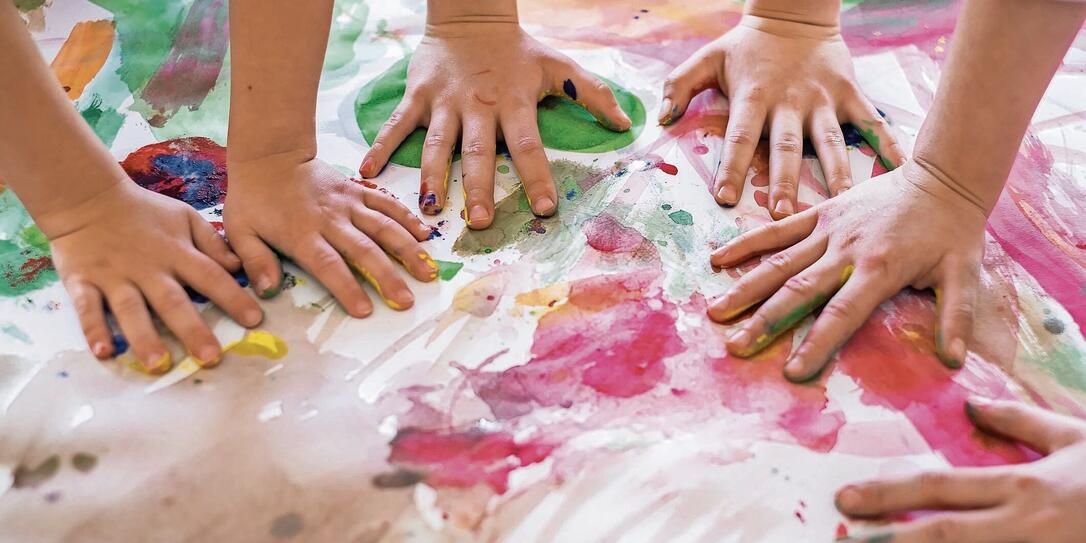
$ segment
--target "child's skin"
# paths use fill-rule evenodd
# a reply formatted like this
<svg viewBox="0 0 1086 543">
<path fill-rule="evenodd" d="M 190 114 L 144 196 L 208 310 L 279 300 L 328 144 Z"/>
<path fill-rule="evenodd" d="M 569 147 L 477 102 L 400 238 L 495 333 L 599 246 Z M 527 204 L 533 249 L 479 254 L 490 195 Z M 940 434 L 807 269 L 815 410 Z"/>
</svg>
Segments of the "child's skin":
<svg viewBox="0 0 1086 543">
<path fill-rule="evenodd" d="M 852 177 L 840 124 L 848 121 L 861 129 L 872 143 L 879 142 L 876 151 L 891 168 L 901 165 L 906 158 L 884 121 L 856 84 L 849 52 L 840 34 L 839 21 L 840 0 L 754 0 L 746 2 L 740 24 L 698 51 L 670 74 L 665 82 L 660 112 L 660 124 L 672 124 L 685 112 L 693 96 L 706 89 L 719 88 L 729 99 L 729 112 L 724 145 L 711 192 L 719 205 L 734 206 L 740 199 L 754 152 L 762 135 L 770 137 L 769 183 L 769 210 L 774 220 L 791 216 L 798 209 L 797 192 L 802 160 L 802 145 L 805 134 L 815 147 L 832 197 L 852 187 Z"/>
<path fill-rule="evenodd" d="M 746 232 L 711 255 L 714 266 L 734 266 L 762 252 L 781 251 L 747 274 L 709 308 L 712 319 L 725 322 L 756 302 L 766 301 L 726 342 L 730 353 L 745 356 L 762 349 L 782 321 L 815 308 L 811 300 L 829 300 L 785 368 L 785 376 L 797 382 L 813 378 L 880 303 L 907 286 L 936 289 L 938 301 L 937 353 L 951 367 L 961 366 L 972 338 L 972 321 L 987 218 L 1002 190 L 1024 133 L 1039 100 L 1086 17 L 1086 2 L 969 0 L 960 18 L 955 42 L 932 107 L 921 130 L 912 158 L 902 167 L 792 217 Z M 978 426 L 1017 439 L 1051 456 L 1030 465 L 964 469 L 847 487 L 838 495 L 838 507 L 847 514 L 874 516 L 917 510 L 954 510 L 876 531 L 862 540 L 896 543 L 958 541 L 1079 541 L 1086 529 L 1086 476 L 1084 471 L 1086 424 L 1013 403 L 973 400 L 967 408 Z"/>
<path fill-rule="evenodd" d="M 257 326 L 264 316 L 258 304 L 240 288 L 227 271 L 238 271 L 241 263 L 214 229 L 186 204 L 145 190 L 133 183 L 77 113 L 39 53 L 11 1 L 0 1 L 0 126 L 0 177 L 16 192 L 50 242 L 54 263 L 71 297 L 91 352 L 101 360 L 113 355 L 113 344 L 104 309 L 107 303 L 137 359 L 148 372 L 163 372 L 170 367 L 170 356 L 150 317 L 154 310 L 192 355 L 208 366 L 218 362 L 222 348 L 186 295 L 183 284 L 200 291 L 243 326 Z"/>
<path fill-rule="evenodd" d="M 610 88 L 562 54 L 536 41 L 519 27 L 515 0 L 428 0 L 426 33 L 410 62 L 405 97 L 377 137 L 358 170 L 365 179 L 378 176 L 399 144 L 418 126 L 428 127 L 423 151 L 419 206 L 425 214 L 438 214 L 445 205 L 447 193 L 447 171 L 457 140 L 461 138 L 467 225 L 474 229 L 488 228 L 494 219 L 495 140 L 504 137 L 534 213 L 542 217 L 556 213 L 558 198 L 536 123 L 536 103 L 546 94 L 566 95 L 577 100 L 607 128 L 619 131 L 629 130 L 631 122 L 616 102 Z"/>
<path fill-rule="evenodd" d="M 415 299 L 392 259 L 399 260 L 411 275 L 422 282 L 437 278 L 437 266 L 420 244 L 432 231 L 393 196 L 360 184 L 316 158 L 316 98 L 333 8 L 333 0 L 235 0 L 230 4 L 231 62 L 231 104 L 228 155 L 230 187 L 224 209 L 224 223 L 228 236 L 259 296 L 269 297 L 278 292 L 282 275 L 275 250 L 289 256 L 327 288 L 350 316 L 364 317 L 372 313 L 373 303 L 351 271 L 356 271 L 368 280 L 390 308 L 407 309 Z"/>
</svg>

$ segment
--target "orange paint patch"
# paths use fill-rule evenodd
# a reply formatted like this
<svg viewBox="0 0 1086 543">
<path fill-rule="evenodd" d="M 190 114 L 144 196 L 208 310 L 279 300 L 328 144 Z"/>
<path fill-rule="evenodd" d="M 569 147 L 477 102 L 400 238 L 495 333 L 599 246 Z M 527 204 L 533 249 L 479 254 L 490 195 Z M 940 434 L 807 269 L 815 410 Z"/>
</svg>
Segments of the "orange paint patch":
<svg viewBox="0 0 1086 543">
<path fill-rule="evenodd" d="M 51 68 L 65 90 L 69 99 L 75 100 L 82 94 L 86 86 L 100 70 L 106 61 L 112 48 L 114 37 L 113 22 L 106 20 L 80 22 L 75 26 L 51 64 Z"/>
</svg>

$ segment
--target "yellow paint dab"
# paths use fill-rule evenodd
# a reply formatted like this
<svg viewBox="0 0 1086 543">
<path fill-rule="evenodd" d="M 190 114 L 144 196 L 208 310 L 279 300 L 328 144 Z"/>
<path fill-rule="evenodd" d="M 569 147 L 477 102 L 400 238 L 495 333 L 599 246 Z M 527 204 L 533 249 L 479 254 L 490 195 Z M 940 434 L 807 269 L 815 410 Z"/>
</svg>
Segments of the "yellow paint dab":
<svg viewBox="0 0 1086 543">
<path fill-rule="evenodd" d="M 521 293 L 516 295 L 515 300 L 517 305 L 527 306 L 546 307 L 569 296 L 570 287 L 568 283 L 557 283 L 549 286 Z"/>
<path fill-rule="evenodd" d="M 385 296 L 380 286 L 373 275 L 367 270 L 356 263 L 351 262 L 351 265 L 375 290 L 385 303 L 387 306 L 395 310 L 399 310 L 404 309 L 402 305 L 392 300 Z"/>
<path fill-rule="evenodd" d="M 841 276 L 841 280 L 840 281 L 842 285 L 848 281 L 855 269 L 855 265 L 849 264 L 843 269 Z"/>
<path fill-rule="evenodd" d="M 288 351 L 286 343 L 280 338 L 266 331 L 249 331 L 243 338 L 225 346 L 224 352 L 229 352 L 243 356 L 257 356 L 274 360 L 279 359 L 286 355 Z"/>
</svg>

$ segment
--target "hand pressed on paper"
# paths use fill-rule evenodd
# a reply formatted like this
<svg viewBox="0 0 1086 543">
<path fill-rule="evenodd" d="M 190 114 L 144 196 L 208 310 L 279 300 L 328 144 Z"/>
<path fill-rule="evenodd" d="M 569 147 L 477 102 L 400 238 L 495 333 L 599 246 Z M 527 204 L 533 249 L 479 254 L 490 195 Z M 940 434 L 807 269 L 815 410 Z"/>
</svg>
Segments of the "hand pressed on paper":
<svg viewBox="0 0 1086 543">
<path fill-rule="evenodd" d="M 717 267 L 734 267 L 760 254 L 779 250 L 737 281 L 732 288 L 710 306 L 708 313 L 714 321 L 727 322 L 764 300 L 752 317 L 739 324 L 726 343 L 729 353 L 747 357 L 766 347 L 776 336 L 797 324 L 807 315 L 823 307 L 812 328 L 784 368 L 786 378 L 799 382 L 815 377 L 844 342 L 865 322 L 878 305 L 907 286 L 936 289 L 939 315 L 936 336 L 937 355 L 950 367 L 961 366 L 972 332 L 972 315 L 984 245 L 985 211 L 913 161 L 903 167 L 863 183 L 839 197 L 827 200 L 797 215 L 746 232 L 713 253 L 710 262 Z"/>
<path fill-rule="evenodd" d="M 258 304 L 239 286 L 229 272 L 240 270 L 240 262 L 214 228 L 185 203 L 142 189 L 126 179 L 106 191 L 75 206 L 39 218 L 37 222 L 50 237 L 54 263 L 71 296 L 91 352 L 101 360 L 113 354 L 112 335 L 104 313 L 107 302 L 134 355 L 149 373 L 161 373 L 171 368 L 170 356 L 152 321 L 150 307 L 199 362 L 210 367 L 219 361 L 222 347 L 198 313 L 182 285 L 186 285 L 206 296 L 244 327 L 257 326 L 264 316 Z"/>
<path fill-rule="evenodd" d="M 1019 442 L 1047 456 L 1033 463 L 999 467 L 965 468 L 929 472 L 901 478 L 871 481 L 843 487 L 836 495 L 837 508 L 850 516 L 872 518 L 917 511 L 944 511 L 910 522 L 881 527 L 848 541 L 892 541 L 896 543 L 931 543 L 948 542 L 993 543 L 1011 541 L 1038 543 L 1078 543 L 1086 531 L 1086 479 L 1086 422 L 1020 403 L 973 398 L 966 406 L 967 413 L 978 428 Z"/>
<path fill-rule="evenodd" d="M 330 166 L 306 153 L 289 152 L 229 165 L 230 185 L 224 210 L 224 222 L 229 239 L 241 260 L 257 294 L 265 299 L 275 295 L 281 287 L 282 273 L 274 249 L 288 256 L 329 289 L 348 314 L 363 318 L 372 312 L 372 303 L 353 274 L 352 268 L 369 281 L 388 306 L 394 309 L 406 309 L 414 303 L 413 295 L 391 259 L 398 259 L 413 277 L 421 281 L 432 281 L 437 275 L 436 265 L 419 243 L 427 239 L 432 230 L 392 196 L 348 178 Z"/>
<path fill-rule="evenodd" d="M 436 214 L 444 208 L 447 192 L 448 172 L 455 145 L 460 138 L 463 163 L 466 217 L 469 228 L 486 228 L 492 223 L 494 212 L 495 149 L 497 139 L 504 138 L 534 213 L 544 217 L 556 213 L 558 198 L 537 125 L 536 103 L 548 94 L 565 95 L 586 107 L 604 127 L 617 131 L 629 130 L 632 122 L 620 108 L 610 88 L 567 57 L 533 39 L 514 22 L 429 24 L 427 34 L 411 59 L 404 98 L 379 133 L 358 170 L 364 178 L 373 178 L 382 170 L 397 147 L 418 125 L 427 127 L 421 165 L 420 208 L 426 214 Z"/>
<path fill-rule="evenodd" d="M 737 26 L 705 46 L 672 72 L 665 83 L 659 123 L 669 125 L 685 112 L 693 96 L 706 89 L 718 88 L 729 98 L 729 114 L 722 153 L 711 190 L 719 205 L 733 206 L 739 202 L 754 152 L 763 133 L 770 138 L 769 209 L 774 220 L 795 214 L 804 135 L 810 139 L 818 155 L 832 197 L 852 187 L 852 176 L 840 123 L 854 123 L 881 156 L 893 166 L 901 165 L 906 159 L 883 118 L 863 94 L 855 80 L 850 54 L 836 26 L 825 26 L 745 15 Z"/>
</svg>

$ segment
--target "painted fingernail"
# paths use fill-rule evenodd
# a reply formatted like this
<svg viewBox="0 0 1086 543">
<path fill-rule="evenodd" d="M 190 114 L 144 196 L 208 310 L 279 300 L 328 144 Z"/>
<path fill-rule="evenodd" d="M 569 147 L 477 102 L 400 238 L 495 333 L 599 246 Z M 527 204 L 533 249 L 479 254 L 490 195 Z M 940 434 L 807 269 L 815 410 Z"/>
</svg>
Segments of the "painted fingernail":
<svg viewBox="0 0 1086 543">
<path fill-rule="evenodd" d="M 661 104 L 660 108 L 659 125 L 669 125 L 673 120 L 673 116 L 672 111 L 674 108 L 670 99 L 664 99 Z"/>
<path fill-rule="evenodd" d="M 966 349 L 964 341 L 960 338 L 955 338 L 950 343 L 948 351 L 948 355 L 955 361 L 957 362 L 957 367 L 961 367 L 965 359 Z"/>
<path fill-rule="evenodd" d="M 745 329 L 741 329 L 728 339 L 728 342 L 733 348 L 744 349 L 748 346 L 751 340 L 751 334 Z"/>
<path fill-rule="evenodd" d="M 553 212 L 555 205 L 553 201 L 549 196 L 543 196 L 535 201 L 535 207 L 534 209 L 537 214 L 549 214 Z"/>
<path fill-rule="evenodd" d="M 263 275 L 258 278 L 256 285 L 256 290 L 259 297 L 265 299 L 271 298 L 277 295 L 281 289 L 282 281 L 276 281 L 269 276 Z"/>
<path fill-rule="evenodd" d="M 202 367 L 212 367 L 219 364 L 221 356 L 221 351 L 216 347 L 208 345 L 200 348 L 198 353 L 194 353 L 194 357 L 198 365 Z"/>
<path fill-rule="evenodd" d="M 794 208 L 790 200 L 786 199 L 781 199 L 783 200 L 778 201 L 774 209 L 778 215 L 792 215 L 794 212 Z"/>
<path fill-rule="evenodd" d="M 262 310 L 258 308 L 254 308 L 245 311 L 242 316 L 243 320 L 241 324 L 244 326 L 249 327 L 257 326 L 264 319 L 264 314 Z"/>
<path fill-rule="evenodd" d="M 861 497 L 859 490 L 853 485 L 848 485 L 839 490 L 835 497 L 835 504 L 838 509 L 852 509 L 860 505 Z"/>
<path fill-rule="evenodd" d="M 728 185 L 723 185 L 719 190 L 717 194 L 717 200 L 720 205 L 729 206 L 734 206 L 737 204 L 738 196 L 735 187 Z"/>
<path fill-rule="evenodd" d="M 428 191 L 420 195 L 419 200 L 420 209 L 425 213 L 431 215 L 437 215 L 442 209 L 442 207 L 438 205 L 436 194 L 432 191 Z"/>
<path fill-rule="evenodd" d="M 469 213 L 469 225 L 472 223 L 478 223 L 487 221 L 489 218 L 489 214 L 483 206 L 479 205 L 471 206 Z"/>
<path fill-rule="evenodd" d="M 170 368 L 170 355 L 168 351 L 163 353 L 156 353 L 150 354 L 144 358 L 141 362 L 145 370 L 151 374 L 158 374 L 163 373 Z"/>
<path fill-rule="evenodd" d="M 365 178 L 369 178 L 375 176 L 373 171 L 375 164 L 374 160 L 370 157 L 366 156 L 363 161 L 359 170 L 359 173 Z"/>
</svg>

